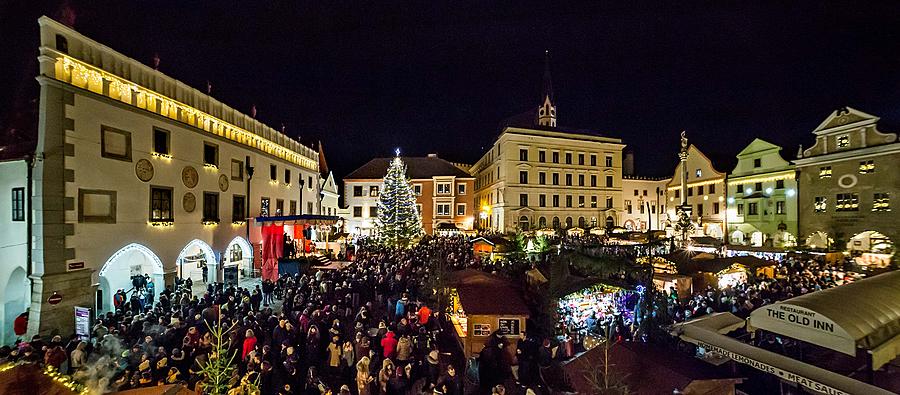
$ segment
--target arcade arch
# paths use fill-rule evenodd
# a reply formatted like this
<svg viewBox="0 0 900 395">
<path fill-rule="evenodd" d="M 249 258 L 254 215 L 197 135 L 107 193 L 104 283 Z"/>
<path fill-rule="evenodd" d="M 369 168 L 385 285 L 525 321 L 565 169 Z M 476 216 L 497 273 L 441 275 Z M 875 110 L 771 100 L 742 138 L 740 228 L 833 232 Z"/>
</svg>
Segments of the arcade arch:
<svg viewBox="0 0 900 395">
<path fill-rule="evenodd" d="M 237 266 L 237 271 L 239 274 L 239 279 L 253 276 L 253 249 L 250 243 L 244 238 L 240 236 L 236 236 L 227 246 L 225 254 L 225 267 Z"/>
<path fill-rule="evenodd" d="M 3 289 L 3 300 L 2 329 L 0 329 L 0 334 L 2 337 L 3 344 L 12 344 L 16 341 L 16 336 L 13 329 L 13 324 L 17 316 L 22 313 L 28 308 L 29 298 L 29 284 L 25 270 L 21 267 L 15 267 Z"/>
<path fill-rule="evenodd" d="M 185 246 L 177 257 L 177 277 L 182 280 L 190 278 L 193 283 L 202 282 L 213 282 L 217 280 L 218 264 L 215 254 L 210 246 L 205 242 L 199 239 L 194 239 Z M 204 278 L 204 271 L 207 273 Z"/>
<path fill-rule="evenodd" d="M 155 285 L 154 299 L 158 299 L 158 295 L 164 288 L 164 273 L 162 263 L 158 256 L 148 248 L 138 243 L 131 243 L 118 250 L 105 262 L 99 273 L 98 301 L 97 312 L 114 311 L 113 296 L 120 289 L 126 291 L 129 298 L 133 289 L 132 276 L 148 274 Z"/>
</svg>

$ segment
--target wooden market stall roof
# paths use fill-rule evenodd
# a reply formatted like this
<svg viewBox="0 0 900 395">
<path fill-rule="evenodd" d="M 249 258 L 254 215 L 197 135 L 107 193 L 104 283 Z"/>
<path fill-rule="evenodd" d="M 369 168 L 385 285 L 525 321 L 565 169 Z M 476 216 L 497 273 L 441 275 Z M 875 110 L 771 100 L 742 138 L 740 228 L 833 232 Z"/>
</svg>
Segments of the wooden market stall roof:
<svg viewBox="0 0 900 395">
<path fill-rule="evenodd" d="M 530 315 L 530 311 L 524 301 L 521 290 L 514 284 L 500 277 L 474 269 L 465 269 L 460 271 L 451 272 L 448 276 L 448 285 L 457 289 L 461 304 L 467 315 L 495 315 L 500 314 L 523 315 Z"/>
<path fill-rule="evenodd" d="M 22 364 L 3 370 L 0 374 L 0 393 L 10 395 L 77 395 L 77 393 L 49 376 L 43 373 L 42 368 L 33 364 Z"/>
<path fill-rule="evenodd" d="M 675 263 L 679 273 L 684 274 L 690 274 L 700 272 L 708 272 L 715 273 L 728 268 L 735 264 L 741 265 L 749 269 L 755 269 L 775 265 L 777 262 L 762 259 L 751 255 L 742 256 L 724 257 L 709 259 L 698 259 L 688 258 L 679 253 L 672 253 L 665 258 Z"/>
<path fill-rule="evenodd" d="M 780 334 L 854 356 L 858 347 L 872 354 L 874 370 L 900 355 L 900 271 L 886 273 L 837 287 L 809 293 L 759 308 L 752 313 L 749 319 L 749 326 Z"/>
</svg>

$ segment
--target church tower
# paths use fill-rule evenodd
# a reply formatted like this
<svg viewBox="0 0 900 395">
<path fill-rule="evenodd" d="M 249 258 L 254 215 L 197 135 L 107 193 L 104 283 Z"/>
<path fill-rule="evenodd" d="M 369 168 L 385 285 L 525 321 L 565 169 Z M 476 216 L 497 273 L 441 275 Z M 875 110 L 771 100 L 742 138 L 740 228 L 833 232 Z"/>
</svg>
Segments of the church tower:
<svg viewBox="0 0 900 395">
<path fill-rule="evenodd" d="M 541 103 L 537 110 L 537 114 L 536 121 L 537 125 L 542 126 L 557 127 L 557 110 L 554 101 L 551 76 L 550 73 L 550 59 L 549 50 L 545 52 L 545 69 L 543 78 Z"/>
</svg>

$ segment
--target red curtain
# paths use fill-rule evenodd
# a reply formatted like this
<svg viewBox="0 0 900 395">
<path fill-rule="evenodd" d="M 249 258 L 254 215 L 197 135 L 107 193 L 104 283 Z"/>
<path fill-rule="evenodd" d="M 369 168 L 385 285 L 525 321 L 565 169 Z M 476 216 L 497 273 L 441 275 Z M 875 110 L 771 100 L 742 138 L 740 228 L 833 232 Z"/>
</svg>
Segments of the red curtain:
<svg viewBox="0 0 900 395">
<path fill-rule="evenodd" d="M 262 228 L 262 276 L 263 280 L 277 281 L 278 277 L 278 258 L 283 257 L 283 252 L 284 232 L 283 225 L 264 225 Z"/>
</svg>

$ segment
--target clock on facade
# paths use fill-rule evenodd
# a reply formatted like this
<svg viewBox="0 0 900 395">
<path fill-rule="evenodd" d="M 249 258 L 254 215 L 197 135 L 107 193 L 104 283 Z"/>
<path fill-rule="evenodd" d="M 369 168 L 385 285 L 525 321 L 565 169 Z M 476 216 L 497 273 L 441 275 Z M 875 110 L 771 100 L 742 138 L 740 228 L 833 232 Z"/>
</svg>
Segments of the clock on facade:
<svg viewBox="0 0 900 395">
<path fill-rule="evenodd" d="M 154 168 L 152 164 L 149 160 L 145 159 L 140 159 L 135 165 L 135 171 L 136 175 L 141 181 L 146 182 L 150 181 L 154 175 Z"/>
<path fill-rule="evenodd" d="M 182 172 L 182 179 L 185 186 L 189 188 L 194 188 L 198 184 L 199 176 L 197 171 L 194 167 L 190 166 L 185 166 Z"/>
<path fill-rule="evenodd" d="M 183 197 L 183 208 L 186 212 L 190 213 L 194 211 L 196 207 L 196 198 L 194 194 L 188 191 Z"/>
<path fill-rule="evenodd" d="M 219 187 L 222 192 L 226 192 L 227 191 L 229 186 L 229 182 L 228 178 L 225 174 L 221 174 L 219 177 L 218 183 Z"/>
</svg>

